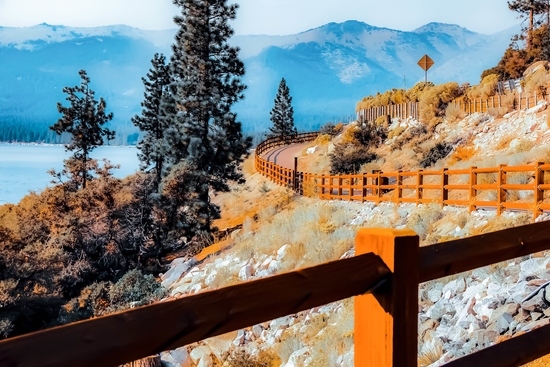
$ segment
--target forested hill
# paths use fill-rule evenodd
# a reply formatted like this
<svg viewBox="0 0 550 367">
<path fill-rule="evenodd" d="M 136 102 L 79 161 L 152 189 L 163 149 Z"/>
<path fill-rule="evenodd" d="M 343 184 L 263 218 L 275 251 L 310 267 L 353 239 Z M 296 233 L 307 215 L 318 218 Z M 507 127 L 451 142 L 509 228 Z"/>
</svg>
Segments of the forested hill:
<svg viewBox="0 0 550 367">
<path fill-rule="evenodd" d="M 394 87 L 403 87 L 405 75 L 408 88 L 423 78 L 423 71 L 415 64 L 422 55 L 429 54 L 436 63 L 430 71 L 430 79 L 438 84 L 449 80 L 477 83 L 482 71 L 496 64 L 509 43 L 510 37 L 517 32 L 517 27 L 492 35 L 478 34 L 455 25 L 432 23 L 410 32 L 379 28 L 356 21 L 332 23 L 296 35 L 282 36 L 235 36 L 232 42 L 242 48 L 241 56 L 245 62 L 247 73 L 244 80 L 248 87 L 245 100 L 236 107 L 245 132 L 265 131 L 269 123 L 269 114 L 279 82 L 283 76 L 287 81 L 293 100 L 297 127 L 301 130 L 313 129 L 328 121 L 354 115 L 354 103 L 364 96 Z M 143 91 L 141 77 L 145 75 L 155 52 L 169 53 L 175 30 L 159 31 L 145 31 L 125 26 L 116 26 L 93 28 L 74 28 L 43 24 L 32 27 L 22 28 L 0 27 L 0 141 L 51 141 L 58 138 L 46 129 L 58 119 L 56 103 L 64 100 L 63 87 L 78 84 L 78 70 L 85 69 L 91 79 L 91 87 L 107 101 L 108 110 L 114 113 L 113 125 L 118 133 L 115 144 L 135 143 L 138 135 L 129 118 L 140 111 Z"/>
</svg>

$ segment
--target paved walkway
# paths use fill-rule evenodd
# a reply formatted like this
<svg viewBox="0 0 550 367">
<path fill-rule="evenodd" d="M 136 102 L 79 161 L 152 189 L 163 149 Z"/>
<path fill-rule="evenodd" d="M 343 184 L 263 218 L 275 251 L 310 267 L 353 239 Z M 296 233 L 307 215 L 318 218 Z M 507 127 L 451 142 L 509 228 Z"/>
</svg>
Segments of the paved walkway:
<svg viewBox="0 0 550 367">
<path fill-rule="evenodd" d="M 301 144 L 294 144 L 282 146 L 269 151 L 264 153 L 261 157 L 268 161 L 276 164 L 285 168 L 294 169 L 294 157 L 299 155 L 303 148 L 310 143 L 303 143 Z"/>
</svg>

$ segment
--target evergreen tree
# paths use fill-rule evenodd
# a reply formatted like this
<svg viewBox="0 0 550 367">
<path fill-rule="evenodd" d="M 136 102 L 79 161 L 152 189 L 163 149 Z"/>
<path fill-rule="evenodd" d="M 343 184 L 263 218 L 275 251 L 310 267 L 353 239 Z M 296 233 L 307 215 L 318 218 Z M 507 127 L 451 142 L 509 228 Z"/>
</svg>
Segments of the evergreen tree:
<svg viewBox="0 0 550 367">
<path fill-rule="evenodd" d="M 532 34 L 534 29 L 535 21 L 535 16 L 541 14 L 547 14 L 547 22 L 550 21 L 549 18 L 550 5 L 548 0 L 512 0 L 508 2 L 509 9 L 519 13 L 520 17 L 529 16 L 529 26 L 527 30 L 527 49 L 531 48 L 532 40 Z"/>
<path fill-rule="evenodd" d="M 166 154 L 170 150 L 165 141 L 166 120 L 163 116 L 161 106 L 163 97 L 167 92 L 167 87 L 170 82 L 169 66 L 166 63 L 165 56 L 157 53 L 151 61 L 152 67 L 147 74 L 147 78 L 142 78 L 145 87 L 144 100 L 141 104 L 143 108 L 141 115 L 137 115 L 132 118 L 132 122 L 145 134 L 142 140 L 137 146 L 139 150 L 138 156 L 141 162 L 140 168 L 144 170 L 151 167 L 155 173 L 155 181 L 157 188 L 160 183 L 163 173 L 166 168 L 164 163 Z"/>
<path fill-rule="evenodd" d="M 194 228 L 209 231 L 212 219 L 220 215 L 217 207 L 210 203 L 210 191 L 229 191 L 228 180 L 242 182 L 242 174 L 239 167 L 251 145 L 250 138 L 243 138 L 240 123 L 236 121 L 237 115 L 230 110 L 234 104 L 244 98 L 243 92 L 246 88 L 241 79 L 245 72 L 243 63 L 238 56 L 238 48 L 230 46 L 228 40 L 234 33 L 228 22 L 236 18 L 237 4 L 228 5 L 226 0 L 173 0 L 181 9 L 181 15 L 174 18 L 175 23 L 179 26 L 170 65 L 171 80 L 170 92 L 162 102 L 163 113 L 170 122 L 170 127 L 166 132 L 165 136 L 172 149 L 167 156 L 167 163 L 172 164 L 182 164 L 197 177 L 201 177 L 201 184 L 196 186 L 194 209 L 198 212 L 193 214 L 193 222 L 198 221 Z M 188 237 L 193 233 L 186 232 Z"/>
<path fill-rule="evenodd" d="M 99 102 L 94 99 L 95 92 L 89 88 L 90 79 L 84 70 L 80 70 L 79 74 L 81 78 L 81 82 L 80 86 L 70 87 L 64 87 L 63 92 L 68 94 L 66 100 L 70 102 L 70 107 L 64 107 L 59 101 L 57 105 L 58 111 L 63 115 L 50 129 L 61 135 L 64 131 L 72 135 L 70 142 L 65 145 L 66 150 L 74 152 L 70 160 L 79 166 L 76 169 L 80 178 L 79 184 L 85 189 L 86 183 L 91 177 L 89 173 L 89 153 L 98 146 L 103 145 L 103 137 L 109 140 L 114 138 L 114 132 L 100 126 L 113 119 L 113 113 L 105 114 L 106 103 L 101 97 Z"/>
<path fill-rule="evenodd" d="M 278 137 L 283 139 L 298 133 L 294 125 L 293 110 L 291 105 L 292 99 L 290 95 L 289 89 L 284 78 L 283 77 L 279 85 L 276 97 L 274 101 L 274 106 L 270 113 L 270 119 L 273 123 L 273 127 L 270 128 L 271 134 L 268 135 L 271 137 Z"/>
</svg>

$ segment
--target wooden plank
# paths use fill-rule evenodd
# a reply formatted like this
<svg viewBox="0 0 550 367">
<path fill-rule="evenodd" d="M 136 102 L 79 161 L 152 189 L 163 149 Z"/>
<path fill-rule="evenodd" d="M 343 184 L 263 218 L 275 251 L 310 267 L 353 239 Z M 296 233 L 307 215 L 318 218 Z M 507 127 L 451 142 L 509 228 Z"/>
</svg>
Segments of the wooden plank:
<svg viewBox="0 0 550 367">
<path fill-rule="evenodd" d="M 495 367 L 518 367 L 544 356 L 550 353 L 550 324 L 539 328 L 489 347 L 445 364 L 445 367 L 468 367 L 472 366 Z"/>
<path fill-rule="evenodd" d="M 438 278 L 462 272 L 545 250 L 550 249 L 550 221 L 547 221 L 508 229 L 496 232 L 438 244 L 420 248 L 420 282 L 424 282 Z"/>
<path fill-rule="evenodd" d="M 372 294 L 356 297 L 354 304 L 355 310 L 354 351 L 355 367 L 365 367 L 369 366 L 383 367 L 416 366 L 417 362 L 418 312 L 418 260 L 419 238 L 415 233 L 409 230 L 375 229 L 361 229 L 358 233 L 356 239 L 356 254 L 375 253 L 380 257 L 392 272 L 391 281 L 381 287 Z"/>
<path fill-rule="evenodd" d="M 505 172 L 528 172 L 535 171 L 537 167 L 533 166 L 507 166 L 502 170 Z"/>
<path fill-rule="evenodd" d="M 505 202 L 501 204 L 504 208 L 509 209 L 527 210 L 531 208 L 533 204 L 529 203 L 521 203 L 515 202 L 509 203 L 511 202 Z"/>
<path fill-rule="evenodd" d="M 503 184 L 501 189 L 508 190 L 528 191 L 532 191 L 535 189 L 535 185 L 533 184 Z"/>
<path fill-rule="evenodd" d="M 470 190 L 470 185 L 445 185 L 445 188 L 448 190 Z"/>
<path fill-rule="evenodd" d="M 366 293 L 391 274 L 388 268 L 375 254 L 366 254 L 351 258 L 332 262 L 288 273 L 202 293 L 180 299 L 147 306 L 120 313 L 0 341 L 0 366 L 34 367 L 115 366 L 211 337 L 346 298 Z"/>
</svg>

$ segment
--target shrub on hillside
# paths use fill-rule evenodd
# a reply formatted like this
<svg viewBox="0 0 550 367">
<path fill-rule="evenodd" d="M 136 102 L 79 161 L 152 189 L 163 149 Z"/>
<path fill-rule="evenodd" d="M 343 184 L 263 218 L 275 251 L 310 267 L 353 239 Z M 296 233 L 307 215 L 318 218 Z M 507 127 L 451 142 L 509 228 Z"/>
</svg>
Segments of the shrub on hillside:
<svg viewBox="0 0 550 367">
<path fill-rule="evenodd" d="M 331 174 L 349 174 L 358 172 L 361 166 L 377 159 L 377 156 L 366 147 L 361 147 L 350 144 L 339 144 L 335 146 L 334 151 L 329 155 L 331 163 Z"/>
<path fill-rule="evenodd" d="M 424 89 L 419 99 L 420 105 L 419 107 L 420 111 L 420 121 L 428 124 L 429 128 L 433 130 L 445 115 L 447 106 L 450 102 L 458 97 L 462 94 L 462 90 L 456 82 L 451 82 L 447 83 Z"/>
<path fill-rule="evenodd" d="M 498 89 L 498 80 L 499 78 L 497 74 L 489 74 L 483 78 L 480 84 L 472 87 L 468 90 L 467 95 L 468 99 L 472 100 L 481 98 L 482 99 L 486 99 L 490 97 L 495 95 Z"/>
<path fill-rule="evenodd" d="M 416 126 L 410 127 L 398 135 L 393 141 L 391 145 L 391 150 L 396 150 L 401 149 L 405 145 L 409 143 L 414 140 L 419 142 L 429 139 L 430 135 L 426 126 L 422 124 Z"/>
<path fill-rule="evenodd" d="M 387 127 L 386 127 L 375 122 L 363 121 L 359 122 L 359 126 L 353 131 L 353 135 L 354 139 L 356 145 L 360 145 L 370 147 L 377 147 L 383 144 L 386 139 L 387 139 L 388 133 Z"/>
<path fill-rule="evenodd" d="M 446 142 L 438 142 L 430 149 L 426 153 L 420 163 L 420 166 L 423 168 L 429 167 L 441 159 L 445 158 L 453 149 L 453 144 Z"/>
<path fill-rule="evenodd" d="M 548 92 L 548 88 L 550 87 L 550 74 L 543 66 L 533 73 L 529 74 L 525 78 L 522 82 L 522 85 L 526 93 L 531 94 L 536 93 L 543 96 L 546 96 Z"/>
<path fill-rule="evenodd" d="M 341 132 L 342 128 L 342 124 L 337 124 L 340 126 L 339 127 L 333 123 L 332 122 L 328 122 L 320 128 L 320 134 L 323 135 L 328 135 L 332 137 L 336 136 L 337 134 Z"/>
</svg>

